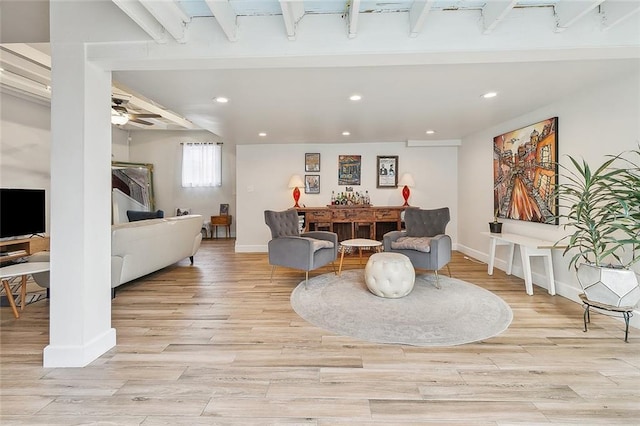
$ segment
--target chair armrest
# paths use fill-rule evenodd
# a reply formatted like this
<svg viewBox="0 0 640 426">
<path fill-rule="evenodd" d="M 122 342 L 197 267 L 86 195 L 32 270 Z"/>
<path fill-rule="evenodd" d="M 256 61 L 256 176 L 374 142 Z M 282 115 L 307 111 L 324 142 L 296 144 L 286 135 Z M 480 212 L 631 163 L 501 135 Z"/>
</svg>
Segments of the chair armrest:
<svg viewBox="0 0 640 426">
<path fill-rule="evenodd" d="M 384 251 L 391 251 L 391 243 L 395 241 L 399 238 L 405 236 L 406 236 L 406 231 L 392 231 L 385 233 L 383 236 L 383 245 Z"/>
<path fill-rule="evenodd" d="M 451 257 L 452 249 L 452 244 L 450 236 L 445 234 L 439 234 L 431 238 L 430 242 L 431 250 L 431 254 L 434 258 L 436 266 L 439 268 L 443 266 L 450 261 Z"/>
</svg>

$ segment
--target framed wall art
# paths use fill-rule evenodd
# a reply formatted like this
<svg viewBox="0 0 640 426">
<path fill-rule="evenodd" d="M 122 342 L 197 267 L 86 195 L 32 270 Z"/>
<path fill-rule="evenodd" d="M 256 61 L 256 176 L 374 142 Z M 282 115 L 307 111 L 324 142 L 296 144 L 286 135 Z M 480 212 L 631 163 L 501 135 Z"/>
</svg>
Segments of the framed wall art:
<svg viewBox="0 0 640 426">
<path fill-rule="evenodd" d="M 305 193 L 308 194 L 319 194 L 320 192 L 320 175 L 305 175 Z"/>
<path fill-rule="evenodd" d="M 361 155 L 339 155 L 338 162 L 338 185 L 361 185 Z"/>
<path fill-rule="evenodd" d="M 376 184 L 377 188 L 397 188 L 398 184 L 398 156 L 377 156 L 377 180 Z"/>
<path fill-rule="evenodd" d="M 320 170 L 320 153 L 306 153 L 305 156 L 305 172 L 319 172 Z"/>
<path fill-rule="evenodd" d="M 557 156 L 558 152 L 558 117 L 553 117 L 495 137 L 493 141 L 494 206 L 494 215 L 503 218 L 558 225 L 557 215 L 558 203 L 555 193 L 558 182 Z"/>
<path fill-rule="evenodd" d="M 221 216 L 228 215 L 229 213 L 229 204 L 225 203 L 224 204 L 220 204 L 220 208 L 219 213 Z"/>
</svg>

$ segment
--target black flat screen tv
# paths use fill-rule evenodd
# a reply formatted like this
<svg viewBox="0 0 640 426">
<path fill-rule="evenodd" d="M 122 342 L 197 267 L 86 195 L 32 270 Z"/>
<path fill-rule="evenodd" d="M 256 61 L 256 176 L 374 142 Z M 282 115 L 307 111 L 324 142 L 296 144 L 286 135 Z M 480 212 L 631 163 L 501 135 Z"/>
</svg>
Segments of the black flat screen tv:
<svg viewBox="0 0 640 426">
<path fill-rule="evenodd" d="M 23 236 L 28 237 L 45 232 L 45 189 L 22 189 L 0 188 L 0 238 L 18 237 Z"/>
</svg>

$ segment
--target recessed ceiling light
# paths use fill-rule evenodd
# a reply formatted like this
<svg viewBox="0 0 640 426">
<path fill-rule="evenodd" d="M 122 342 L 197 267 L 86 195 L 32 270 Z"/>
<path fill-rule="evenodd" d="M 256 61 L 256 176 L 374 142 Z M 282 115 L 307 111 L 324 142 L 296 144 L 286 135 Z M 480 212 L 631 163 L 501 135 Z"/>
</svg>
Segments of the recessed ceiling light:
<svg viewBox="0 0 640 426">
<path fill-rule="evenodd" d="M 267 133 L 265 132 L 260 132 L 258 135 L 261 137 L 266 137 L 267 135 Z"/>
<path fill-rule="evenodd" d="M 348 131 L 343 131 L 342 134 L 344 136 L 349 136 L 350 134 L 350 132 Z"/>
<path fill-rule="evenodd" d="M 426 134 L 432 135 L 430 134 L 434 134 L 437 133 L 433 130 L 428 130 L 427 129 Z"/>
<path fill-rule="evenodd" d="M 214 100 L 219 103 L 226 103 L 230 100 L 228 98 L 219 96 L 221 97 L 215 97 Z"/>
<path fill-rule="evenodd" d="M 481 96 L 484 98 L 492 98 L 497 96 L 497 93 L 495 92 L 488 92 L 484 94 Z"/>
<path fill-rule="evenodd" d="M 349 97 L 349 99 L 352 101 L 358 101 L 362 99 L 362 96 L 358 94 L 354 94 Z"/>
</svg>

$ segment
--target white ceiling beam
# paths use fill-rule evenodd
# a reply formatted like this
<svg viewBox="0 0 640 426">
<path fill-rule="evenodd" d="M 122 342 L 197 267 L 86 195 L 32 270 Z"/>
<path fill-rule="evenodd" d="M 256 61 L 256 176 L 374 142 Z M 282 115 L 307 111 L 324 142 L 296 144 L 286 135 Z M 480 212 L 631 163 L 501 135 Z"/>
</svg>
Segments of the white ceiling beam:
<svg viewBox="0 0 640 426">
<path fill-rule="evenodd" d="M 229 41 L 235 42 L 238 38 L 237 37 L 238 28 L 237 23 L 237 16 L 234 10 L 228 0 L 204 0 L 213 14 L 218 23 L 227 37 Z"/>
<path fill-rule="evenodd" d="M 2 45 L 2 49 L 10 51 L 40 64 L 50 69 L 51 67 L 51 56 L 27 44 L 23 43 L 7 43 Z"/>
<path fill-rule="evenodd" d="M 444 139 L 442 140 L 407 140 L 407 147 L 442 147 L 461 146 L 462 144 L 461 139 Z"/>
<path fill-rule="evenodd" d="M 624 0 L 626 1 L 616 1 L 610 0 L 600 6 L 600 12 L 602 16 L 603 24 L 603 31 L 606 31 L 619 24 L 640 11 L 640 2 Z"/>
<path fill-rule="evenodd" d="M 25 93 L 37 96 L 37 97 L 49 100 L 51 99 L 51 90 L 49 86 L 14 73 L 5 70 L 0 73 L 0 85 Z"/>
<path fill-rule="evenodd" d="M 41 64 L 26 59 L 22 56 L 19 56 L 11 51 L 0 49 L 0 62 L 5 70 L 10 67 L 20 70 L 37 78 L 49 85 L 51 81 L 51 72 L 49 68 Z"/>
<path fill-rule="evenodd" d="M 357 34 L 357 25 L 358 21 L 360 4 L 360 0 L 352 0 L 349 6 L 348 15 L 348 38 L 355 38 Z"/>
<path fill-rule="evenodd" d="M 111 0 L 154 40 L 158 43 L 166 43 L 166 33 L 163 27 L 139 1 L 135 0 Z"/>
<path fill-rule="evenodd" d="M 556 17 L 556 27 L 555 32 L 561 32 L 565 30 L 570 26 L 590 12 L 606 0 L 562 0 L 555 5 L 554 9 Z"/>
<path fill-rule="evenodd" d="M 519 2 L 516 0 L 503 0 L 497 1 L 487 2 L 482 11 L 484 29 L 483 34 L 490 34 L 495 28 L 507 15 L 515 6 Z"/>
<path fill-rule="evenodd" d="M 186 24 L 191 20 L 189 18 L 173 0 L 157 1 L 159 0 L 139 0 L 143 7 L 147 9 L 151 14 L 178 43 L 187 43 L 187 28 Z"/>
<path fill-rule="evenodd" d="M 296 35 L 297 25 L 299 21 L 305 14 L 304 2 L 301 0 L 280 0 L 280 4 L 285 25 L 288 39 L 292 41 L 296 39 Z"/>
<path fill-rule="evenodd" d="M 434 0 L 415 0 L 412 4 L 409 12 L 410 22 L 410 37 L 417 37 L 421 32 L 424 26 L 427 16 L 431 9 L 431 6 L 434 2 Z"/>
</svg>

